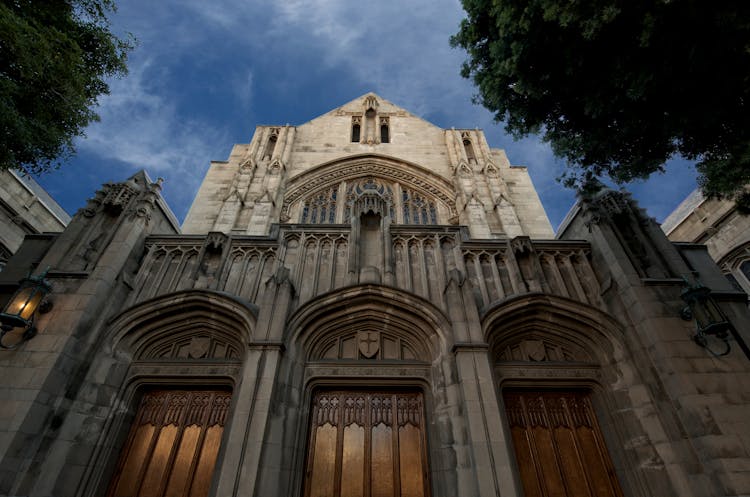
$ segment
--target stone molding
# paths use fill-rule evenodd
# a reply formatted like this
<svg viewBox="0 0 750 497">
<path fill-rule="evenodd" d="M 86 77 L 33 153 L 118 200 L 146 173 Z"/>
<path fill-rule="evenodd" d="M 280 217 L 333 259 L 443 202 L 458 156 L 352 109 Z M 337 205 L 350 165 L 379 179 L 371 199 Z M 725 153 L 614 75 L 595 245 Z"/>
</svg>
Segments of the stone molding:
<svg viewBox="0 0 750 497">
<path fill-rule="evenodd" d="M 299 345 L 307 357 L 320 341 L 328 339 L 334 334 L 376 322 L 379 329 L 400 336 L 408 337 L 411 343 L 417 344 L 429 354 L 431 360 L 445 353 L 451 332 L 450 322 L 443 312 L 428 301 L 394 288 L 376 285 L 357 285 L 328 293 L 304 304 L 294 312 L 287 322 L 288 341 L 291 347 Z"/>
<path fill-rule="evenodd" d="M 158 297 L 141 303 L 122 312 L 111 321 L 109 326 L 113 349 L 124 348 L 137 356 L 162 338 L 158 334 L 168 330 L 172 335 L 176 332 L 199 334 L 203 328 L 210 328 L 215 333 L 220 333 L 225 339 L 234 341 L 239 351 L 244 350 L 244 345 L 251 340 L 258 312 L 256 306 L 231 295 L 207 290 L 187 290 Z"/>
<path fill-rule="evenodd" d="M 421 193 L 430 195 L 440 200 L 448 209 L 450 218 L 457 213 L 453 190 L 453 186 L 445 179 L 420 166 L 400 160 L 387 157 L 368 154 L 339 159 L 318 166 L 289 179 L 287 189 L 282 208 L 282 215 L 289 216 L 291 206 L 308 195 L 320 189 L 340 182 L 365 176 L 372 176 L 398 182 L 414 188 Z"/>
</svg>

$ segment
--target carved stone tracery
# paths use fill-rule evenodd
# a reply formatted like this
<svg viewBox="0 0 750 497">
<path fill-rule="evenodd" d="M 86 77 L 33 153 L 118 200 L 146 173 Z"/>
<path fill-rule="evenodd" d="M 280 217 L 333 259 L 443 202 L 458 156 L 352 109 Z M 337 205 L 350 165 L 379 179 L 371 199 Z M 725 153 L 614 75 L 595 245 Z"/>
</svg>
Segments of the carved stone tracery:
<svg viewBox="0 0 750 497">
<path fill-rule="evenodd" d="M 328 186 L 336 185 L 343 181 L 350 181 L 370 177 L 380 178 L 387 182 L 396 182 L 426 197 L 432 197 L 444 205 L 450 217 L 457 215 L 453 189 L 452 185 L 441 178 L 428 179 L 421 176 L 422 171 L 411 170 L 400 163 L 391 163 L 381 158 L 360 158 L 352 160 L 344 167 L 337 165 L 321 166 L 320 170 L 310 171 L 291 179 L 283 201 L 282 210 L 283 215 L 290 216 L 291 206 Z M 425 176 L 430 174 L 425 171 Z"/>
</svg>

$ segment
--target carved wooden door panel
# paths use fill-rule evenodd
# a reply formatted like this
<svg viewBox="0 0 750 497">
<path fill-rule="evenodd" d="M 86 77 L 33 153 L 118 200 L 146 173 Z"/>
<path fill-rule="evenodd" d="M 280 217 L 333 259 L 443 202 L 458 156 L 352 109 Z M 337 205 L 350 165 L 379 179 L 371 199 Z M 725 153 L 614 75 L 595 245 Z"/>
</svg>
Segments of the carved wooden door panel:
<svg viewBox="0 0 750 497">
<path fill-rule="evenodd" d="M 411 392 L 323 391 L 313 396 L 305 484 L 305 497 L 430 497 L 427 467 L 423 399 L 421 393 Z"/>
<path fill-rule="evenodd" d="M 505 404 L 521 478 L 526 497 L 623 497 L 593 411 L 589 396 L 586 392 L 536 391 L 511 391 L 504 392 Z"/>
<path fill-rule="evenodd" d="M 228 391 L 198 391 L 164 390 L 144 394 L 118 465 L 117 472 L 110 485 L 108 497 L 204 497 L 208 495 L 231 395 Z"/>
</svg>

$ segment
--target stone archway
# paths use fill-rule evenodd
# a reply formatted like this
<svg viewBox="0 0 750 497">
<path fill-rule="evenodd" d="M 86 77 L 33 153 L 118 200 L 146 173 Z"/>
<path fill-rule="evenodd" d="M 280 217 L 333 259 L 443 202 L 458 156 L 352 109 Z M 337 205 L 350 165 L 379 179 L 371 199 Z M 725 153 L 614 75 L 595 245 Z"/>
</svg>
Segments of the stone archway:
<svg viewBox="0 0 750 497">
<path fill-rule="evenodd" d="M 456 480 L 446 473 L 455 472 L 452 440 L 445 440 L 452 425 L 464 423 L 460 417 L 450 414 L 459 411 L 457 385 L 452 382 L 451 328 L 447 317 L 431 303 L 416 296 L 396 289 L 377 285 L 357 285 L 326 294 L 301 306 L 288 320 L 285 354 L 277 378 L 276 415 L 271 421 L 270 438 L 279 439 L 286 451 L 276 455 L 269 451 L 262 459 L 293 460 L 292 468 L 283 478 L 275 477 L 269 462 L 262 470 L 258 492 L 264 495 L 319 495 L 310 490 L 316 485 L 331 491 L 333 496 L 344 495 L 341 489 L 355 487 L 376 496 L 379 488 L 398 488 L 410 495 L 405 485 L 420 481 L 420 497 L 430 495 L 431 487 L 441 487 L 432 497 L 455 495 L 455 484 L 435 485 L 436 480 Z M 343 447 L 352 440 L 345 435 L 355 429 L 362 435 L 352 453 L 362 455 L 354 464 L 361 472 L 343 471 L 345 475 L 362 475 L 362 480 L 342 479 L 342 471 L 353 463 L 344 456 Z M 352 406 L 338 410 L 323 408 L 321 399 L 334 396 L 340 403 L 362 401 L 359 411 Z M 390 452 L 376 452 L 382 437 L 388 438 L 395 448 Z M 419 406 L 411 417 L 398 412 L 402 402 Z M 375 481 L 382 472 L 376 469 L 377 464 L 391 464 L 395 471 Z M 330 466 L 310 460 L 328 454 Z M 401 478 L 401 466 L 416 464 L 405 472 L 409 477 Z M 392 410 L 386 415 L 381 407 L 389 402 Z M 324 439 L 330 443 L 318 447 L 316 441 Z M 320 468 L 327 467 L 335 472 L 330 474 Z"/>
<path fill-rule="evenodd" d="M 513 458 L 525 495 L 596 496 L 622 497 L 624 487 L 630 494 L 638 495 L 638 475 L 626 464 L 621 435 L 614 426 L 617 400 L 613 390 L 638 374 L 630 362 L 621 327 L 610 316 L 598 309 L 562 297 L 534 294 L 516 298 L 488 310 L 483 319 L 484 335 L 489 344 L 495 379 L 505 415 L 504 427 L 512 444 Z"/>
<path fill-rule="evenodd" d="M 105 383 L 96 387 L 100 390 L 99 402 L 109 410 L 83 484 L 83 495 L 167 495 L 181 490 L 194 495 L 207 495 L 213 481 L 215 464 L 220 451 L 226 453 L 224 428 L 232 414 L 232 392 L 238 385 L 248 343 L 252 336 L 257 312 L 253 305 L 218 292 L 191 290 L 166 295 L 143 302 L 123 312 L 112 320 L 108 339 L 103 346 L 109 353 L 102 356 L 91 370 L 109 369 Z"/>
</svg>

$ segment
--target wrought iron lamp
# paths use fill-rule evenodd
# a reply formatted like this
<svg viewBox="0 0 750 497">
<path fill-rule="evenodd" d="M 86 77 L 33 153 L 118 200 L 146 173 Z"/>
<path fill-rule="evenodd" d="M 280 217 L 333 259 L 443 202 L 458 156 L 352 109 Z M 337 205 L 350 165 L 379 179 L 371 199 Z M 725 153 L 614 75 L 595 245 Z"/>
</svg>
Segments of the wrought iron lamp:
<svg viewBox="0 0 750 497">
<path fill-rule="evenodd" d="M 45 298 L 52 290 L 50 283 L 45 280 L 47 269 L 41 275 L 37 276 L 30 275 L 22 280 L 19 287 L 13 295 L 0 314 L 0 348 L 9 349 L 17 348 L 21 344 L 36 335 L 37 331 L 34 325 L 35 314 L 38 309 L 42 312 L 50 311 L 51 302 Z M 15 328 L 22 328 L 19 339 L 9 344 L 5 342 L 6 335 L 10 334 Z"/>
<path fill-rule="evenodd" d="M 728 354 L 731 347 L 728 340 L 732 329 L 732 325 L 718 305 L 710 295 L 711 290 L 698 282 L 694 285 L 684 288 L 680 297 L 685 301 L 686 305 L 681 312 L 682 318 L 686 320 L 694 320 L 696 324 L 696 334 L 692 339 L 700 346 L 706 348 L 715 355 L 723 356 Z M 709 336 L 714 336 L 724 342 L 725 350 L 719 354 L 708 348 L 708 340 Z"/>
</svg>

